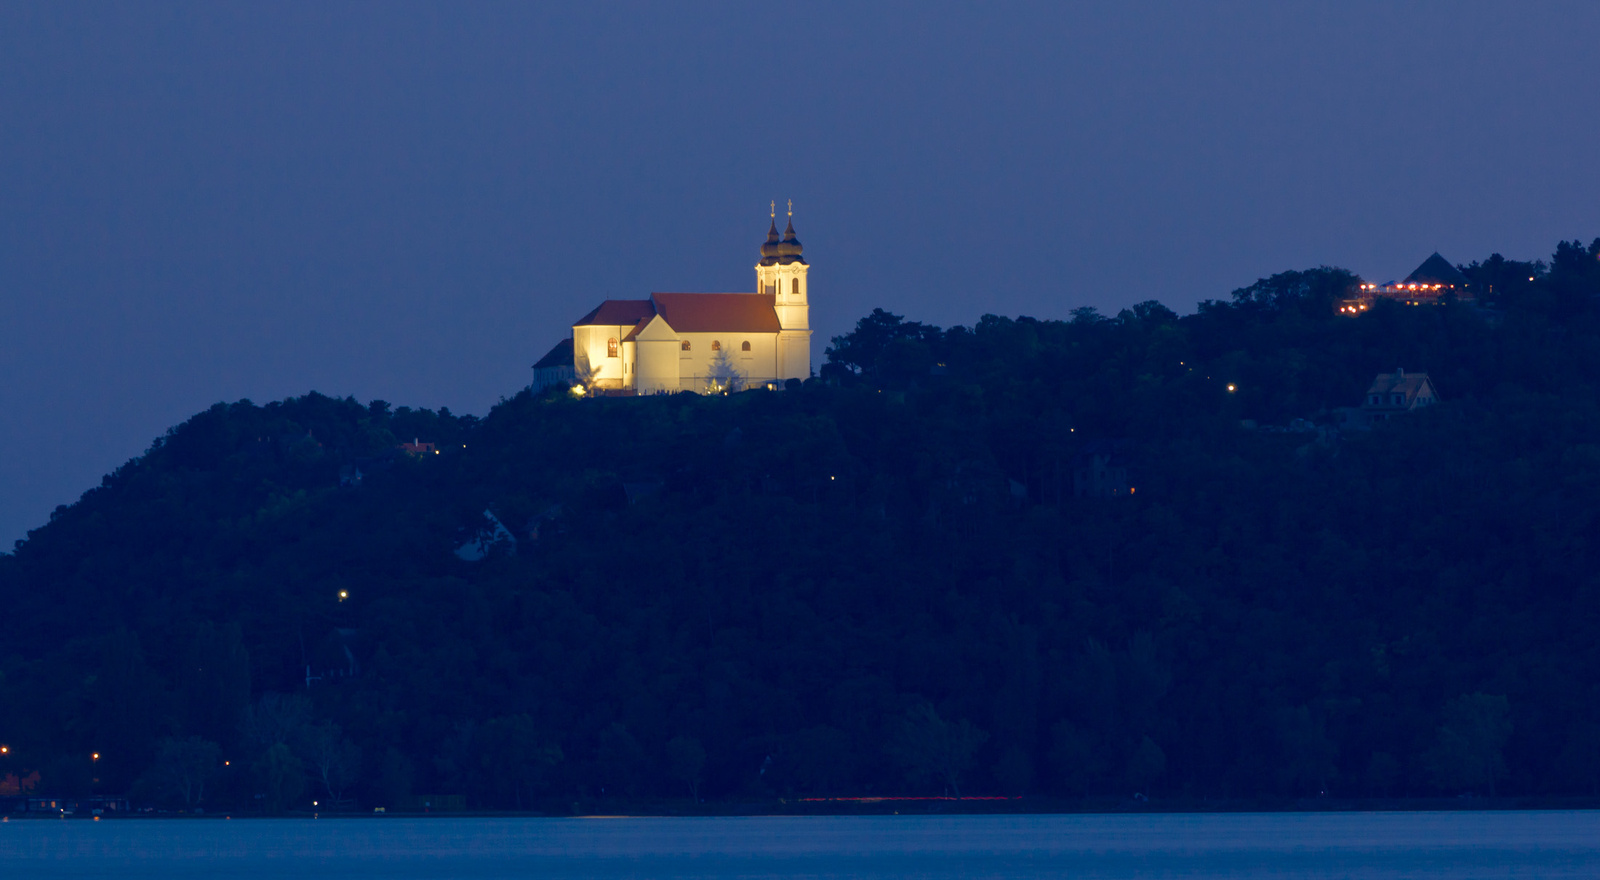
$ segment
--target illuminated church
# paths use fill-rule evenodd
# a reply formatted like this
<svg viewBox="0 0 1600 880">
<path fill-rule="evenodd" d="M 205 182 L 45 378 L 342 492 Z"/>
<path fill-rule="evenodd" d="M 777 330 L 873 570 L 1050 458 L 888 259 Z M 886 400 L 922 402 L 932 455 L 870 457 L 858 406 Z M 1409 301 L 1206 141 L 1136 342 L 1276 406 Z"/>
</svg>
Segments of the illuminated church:
<svg viewBox="0 0 1600 880">
<path fill-rule="evenodd" d="M 807 268 L 793 225 L 791 204 L 788 226 L 780 239 L 774 215 L 756 267 L 757 290 L 752 293 L 654 293 L 642 300 L 606 300 L 572 325 L 571 361 L 574 380 L 597 393 L 624 394 L 670 393 L 685 390 L 708 393 L 781 384 L 791 378 L 803 380 L 811 375 Z M 564 343 L 550 354 L 559 358 Z"/>
</svg>

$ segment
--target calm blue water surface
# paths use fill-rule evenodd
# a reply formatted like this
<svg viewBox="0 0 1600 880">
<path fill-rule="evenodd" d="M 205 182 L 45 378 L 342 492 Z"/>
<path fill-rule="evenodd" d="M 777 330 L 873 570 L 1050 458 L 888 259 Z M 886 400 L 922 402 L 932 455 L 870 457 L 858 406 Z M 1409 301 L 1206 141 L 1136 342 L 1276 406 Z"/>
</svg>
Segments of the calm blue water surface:
<svg viewBox="0 0 1600 880">
<path fill-rule="evenodd" d="M 1600 812 L 1545 812 L 857 817 L 485 819 L 157 820 L 88 821 L 34 820 L 0 823 L 0 875 L 4 877 L 316 878 L 766 878 L 770 877 L 931 878 L 1533 878 L 1600 877 Z"/>
</svg>

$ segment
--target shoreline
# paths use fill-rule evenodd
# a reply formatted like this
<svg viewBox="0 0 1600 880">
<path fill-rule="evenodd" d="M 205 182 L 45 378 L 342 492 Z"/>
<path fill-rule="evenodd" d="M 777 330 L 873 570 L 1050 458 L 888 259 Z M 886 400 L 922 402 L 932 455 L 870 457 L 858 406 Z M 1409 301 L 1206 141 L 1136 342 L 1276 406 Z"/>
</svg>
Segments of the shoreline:
<svg viewBox="0 0 1600 880">
<path fill-rule="evenodd" d="M 614 818 L 687 818 L 904 816 L 971 815 L 977 816 L 1193 814 L 1398 813 L 1486 812 L 1547 812 L 1600 810 L 1600 797 L 1498 797 L 1344 799 L 1340 798 L 1286 799 L 1159 799 L 1143 802 L 1128 799 L 996 798 L 928 799 L 906 798 L 874 798 L 816 801 L 781 800 L 691 804 L 663 802 L 607 803 L 573 802 L 570 809 L 522 810 L 292 810 L 275 814 L 221 810 L 194 812 L 159 810 L 110 811 L 97 816 L 87 812 L 65 811 L 12 812 L 0 816 L 0 822 L 31 820 L 106 820 L 363 819 Z"/>
</svg>

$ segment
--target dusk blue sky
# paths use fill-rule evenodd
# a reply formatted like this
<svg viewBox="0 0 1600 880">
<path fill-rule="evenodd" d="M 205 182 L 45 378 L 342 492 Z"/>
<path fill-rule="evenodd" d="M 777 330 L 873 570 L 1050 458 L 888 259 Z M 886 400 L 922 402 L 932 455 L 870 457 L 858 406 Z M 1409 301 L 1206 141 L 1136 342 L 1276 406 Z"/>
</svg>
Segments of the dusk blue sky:
<svg viewBox="0 0 1600 880">
<path fill-rule="evenodd" d="M 1083 304 L 1108 312 L 1153 297 L 1181 312 L 1274 272 L 1329 263 L 1380 281 L 1402 276 L 1436 249 L 1452 260 L 1547 257 L 1557 240 L 1600 236 L 1600 3 L 1321 3 L 887 4 L 211 3 L 0 3 L 0 445 L 0 547 L 35 527 L 173 424 L 217 401 L 276 399 L 309 391 L 480 414 L 530 381 L 532 363 L 598 300 L 663 290 L 750 291 L 769 201 L 790 199 L 810 263 L 815 354 L 875 306 L 941 325 L 973 322 L 984 313 L 1059 318 Z"/>
</svg>

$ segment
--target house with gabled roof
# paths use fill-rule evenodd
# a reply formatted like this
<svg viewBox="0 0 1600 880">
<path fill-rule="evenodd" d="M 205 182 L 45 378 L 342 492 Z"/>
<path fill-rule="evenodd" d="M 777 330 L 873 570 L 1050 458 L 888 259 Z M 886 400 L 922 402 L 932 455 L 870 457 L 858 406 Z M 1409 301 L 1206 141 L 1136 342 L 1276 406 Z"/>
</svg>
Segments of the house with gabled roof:
<svg viewBox="0 0 1600 880">
<path fill-rule="evenodd" d="M 1439 399 L 1428 373 L 1408 372 L 1399 368 L 1395 373 L 1378 374 L 1369 387 L 1361 407 L 1362 417 L 1369 423 L 1388 420 L 1394 416 L 1436 404 Z"/>
<path fill-rule="evenodd" d="M 807 264 L 791 218 L 782 237 L 776 228 L 774 209 L 766 243 L 760 247 L 756 292 L 720 293 L 657 292 L 642 300 L 607 300 L 573 323 L 571 341 L 572 367 L 575 380 L 595 392 L 630 394 L 669 393 L 685 390 L 712 393 L 807 378 L 811 375 Z"/>
</svg>

